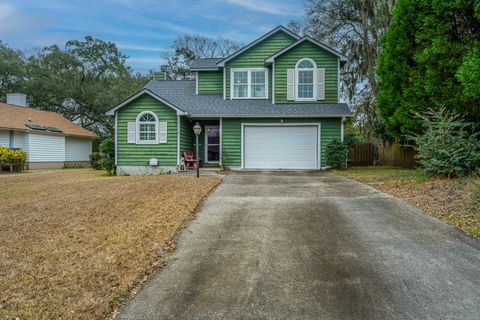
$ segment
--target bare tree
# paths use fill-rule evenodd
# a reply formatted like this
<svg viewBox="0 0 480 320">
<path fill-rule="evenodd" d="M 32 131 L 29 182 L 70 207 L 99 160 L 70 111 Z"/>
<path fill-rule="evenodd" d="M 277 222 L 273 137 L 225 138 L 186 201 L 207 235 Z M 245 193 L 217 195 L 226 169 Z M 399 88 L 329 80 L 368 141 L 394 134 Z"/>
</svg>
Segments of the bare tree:
<svg viewBox="0 0 480 320">
<path fill-rule="evenodd" d="M 168 79 L 192 79 L 193 76 L 189 68 L 194 61 L 199 58 L 221 58 L 229 55 L 241 48 L 241 44 L 235 41 L 221 37 L 215 38 L 211 38 L 198 35 L 184 35 L 176 38 L 168 51 L 163 54 L 163 57 L 166 61 L 165 67 Z"/>
<path fill-rule="evenodd" d="M 357 123 L 365 140 L 373 139 L 375 126 L 378 122 L 379 116 L 376 106 L 376 99 L 378 92 L 378 87 L 376 75 L 376 61 L 381 49 L 380 40 L 391 21 L 391 13 L 395 4 L 395 0 L 308 0 L 305 2 L 306 22 L 303 32 L 343 52 L 348 56 L 348 61 L 343 69 L 342 80 L 342 91 L 344 96 L 353 108 Z"/>
</svg>

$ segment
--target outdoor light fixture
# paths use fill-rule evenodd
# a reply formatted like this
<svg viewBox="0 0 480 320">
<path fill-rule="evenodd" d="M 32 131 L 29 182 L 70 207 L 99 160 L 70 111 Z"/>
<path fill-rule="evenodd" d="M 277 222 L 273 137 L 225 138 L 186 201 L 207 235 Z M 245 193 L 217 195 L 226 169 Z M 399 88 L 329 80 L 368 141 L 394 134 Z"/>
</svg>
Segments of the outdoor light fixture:
<svg viewBox="0 0 480 320">
<path fill-rule="evenodd" d="M 193 129 L 196 139 L 196 176 L 198 179 L 199 175 L 199 135 L 201 134 L 202 128 L 198 122 L 194 125 Z"/>
</svg>

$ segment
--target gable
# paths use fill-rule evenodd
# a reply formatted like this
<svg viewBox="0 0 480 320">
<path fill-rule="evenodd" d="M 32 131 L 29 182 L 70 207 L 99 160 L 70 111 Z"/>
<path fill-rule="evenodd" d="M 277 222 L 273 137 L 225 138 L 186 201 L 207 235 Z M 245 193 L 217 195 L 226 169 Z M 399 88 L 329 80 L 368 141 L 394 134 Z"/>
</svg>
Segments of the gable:
<svg viewBox="0 0 480 320">
<path fill-rule="evenodd" d="M 287 101 L 287 69 L 294 69 L 297 62 L 304 58 L 308 58 L 314 61 L 318 68 L 325 68 L 325 100 L 321 101 L 302 102 L 305 103 L 338 103 L 338 95 L 339 73 L 340 63 L 339 58 L 326 50 L 321 48 L 310 42 L 304 41 L 275 59 L 275 103 L 301 103 L 297 101 Z"/>
<path fill-rule="evenodd" d="M 328 46 L 308 36 L 304 36 L 304 37 L 293 43 L 283 48 L 277 52 L 265 59 L 265 62 L 269 63 L 273 63 L 275 59 L 282 55 L 287 53 L 292 50 L 306 43 L 309 43 L 316 47 L 320 50 L 327 52 L 334 56 L 338 59 L 343 63 L 347 62 L 347 57 L 343 54 Z"/>
<path fill-rule="evenodd" d="M 144 88 L 140 91 L 126 99 L 112 108 L 106 111 L 105 114 L 106 115 L 112 116 L 116 113 L 114 112 L 129 105 L 136 100 L 141 97 L 145 95 L 149 96 L 170 108 L 174 110 L 180 115 L 184 114 L 184 111 L 178 108 L 169 102 L 149 90 Z M 165 81 L 165 82 L 168 80 L 162 80 L 162 82 Z"/>
<path fill-rule="evenodd" d="M 240 54 L 224 64 L 227 66 L 244 67 L 263 67 L 266 58 L 284 48 L 294 43 L 297 39 L 292 36 L 281 30 L 280 30 L 246 50 Z"/>
</svg>

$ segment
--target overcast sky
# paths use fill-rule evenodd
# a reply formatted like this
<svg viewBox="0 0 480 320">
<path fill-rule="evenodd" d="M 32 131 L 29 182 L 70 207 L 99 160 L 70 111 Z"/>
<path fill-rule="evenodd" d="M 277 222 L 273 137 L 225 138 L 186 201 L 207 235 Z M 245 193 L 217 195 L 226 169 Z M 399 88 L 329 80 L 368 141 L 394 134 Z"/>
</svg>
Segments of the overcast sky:
<svg viewBox="0 0 480 320">
<path fill-rule="evenodd" d="M 26 49 L 47 46 L 55 43 L 61 45 L 71 39 L 80 39 L 87 35 L 116 43 L 122 52 L 130 57 L 127 63 L 138 71 L 144 72 L 150 69 L 157 69 L 162 62 L 160 57 L 162 50 L 169 45 L 176 36 L 188 33 L 209 36 L 222 36 L 248 43 L 278 25 L 285 25 L 291 20 L 301 20 L 303 12 L 302 0 L 167 0 L 86 0 L 82 1 L 72 0 L 0 0 L 0 40 L 17 49 Z"/>
</svg>

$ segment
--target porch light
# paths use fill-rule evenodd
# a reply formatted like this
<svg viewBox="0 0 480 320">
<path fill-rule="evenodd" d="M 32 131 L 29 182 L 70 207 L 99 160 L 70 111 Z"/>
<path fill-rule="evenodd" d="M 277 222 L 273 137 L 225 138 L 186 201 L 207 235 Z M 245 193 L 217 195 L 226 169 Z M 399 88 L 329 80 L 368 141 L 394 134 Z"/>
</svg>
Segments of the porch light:
<svg viewBox="0 0 480 320">
<path fill-rule="evenodd" d="M 201 134 L 202 128 L 198 122 L 194 125 L 193 130 L 196 136 L 199 136 Z"/>
<path fill-rule="evenodd" d="M 202 129 L 199 123 L 198 122 L 194 125 L 193 129 L 196 139 L 196 156 L 195 154 L 196 160 L 196 176 L 198 179 L 199 175 L 199 136 L 201 133 Z"/>
</svg>

